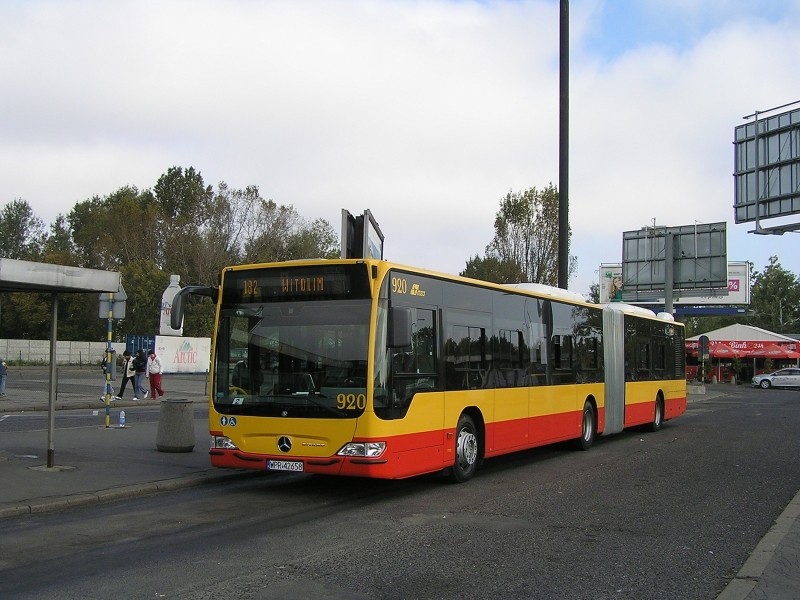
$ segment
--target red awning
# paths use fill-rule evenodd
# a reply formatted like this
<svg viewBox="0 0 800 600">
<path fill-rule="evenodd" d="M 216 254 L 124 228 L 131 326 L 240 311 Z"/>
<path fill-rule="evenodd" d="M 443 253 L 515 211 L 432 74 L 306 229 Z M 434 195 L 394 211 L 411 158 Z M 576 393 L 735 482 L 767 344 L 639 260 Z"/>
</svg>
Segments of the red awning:
<svg viewBox="0 0 800 600">
<path fill-rule="evenodd" d="M 771 344 L 766 347 L 754 350 L 749 353 L 749 357 L 758 358 L 785 359 L 795 359 L 800 358 L 800 353 L 777 345 L 778 344 Z"/>
<path fill-rule="evenodd" d="M 717 343 L 709 349 L 710 356 L 717 358 L 741 358 L 750 355 L 746 350 L 741 350 L 730 347 L 728 344 L 721 343 Z"/>
</svg>

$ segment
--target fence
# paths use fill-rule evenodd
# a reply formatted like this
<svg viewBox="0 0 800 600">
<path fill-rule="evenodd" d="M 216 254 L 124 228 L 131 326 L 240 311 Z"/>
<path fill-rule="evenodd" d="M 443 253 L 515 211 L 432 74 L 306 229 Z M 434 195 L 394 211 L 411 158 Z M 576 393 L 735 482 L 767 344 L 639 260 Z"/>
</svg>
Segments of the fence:
<svg viewBox="0 0 800 600">
<path fill-rule="evenodd" d="M 49 365 L 50 361 L 50 340 L 22 340 L 0 339 L 0 359 L 8 362 Z M 107 348 L 107 342 L 56 341 L 56 364 L 67 365 L 99 365 Z M 125 343 L 112 343 L 112 347 L 116 350 L 118 357 L 125 349 Z"/>
</svg>

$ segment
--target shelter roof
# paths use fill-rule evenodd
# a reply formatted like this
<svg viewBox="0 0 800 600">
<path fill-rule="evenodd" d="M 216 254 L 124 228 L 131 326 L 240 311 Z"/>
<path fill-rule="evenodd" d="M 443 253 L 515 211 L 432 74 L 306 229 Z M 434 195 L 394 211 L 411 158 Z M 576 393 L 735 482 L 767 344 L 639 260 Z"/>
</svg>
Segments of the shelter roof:
<svg viewBox="0 0 800 600">
<path fill-rule="evenodd" d="M 0 258 L 0 291 L 9 292 L 48 292 L 66 293 L 107 292 L 116 293 L 120 288 L 121 274 L 116 272 L 11 259 L 5 258 Z"/>
<path fill-rule="evenodd" d="M 699 340 L 700 335 L 704 335 L 708 336 L 709 340 L 726 341 L 759 341 L 785 343 L 786 342 L 796 342 L 796 339 L 760 328 L 741 324 L 732 325 L 688 338 L 687 341 L 695 341 Z"/>
</svg>

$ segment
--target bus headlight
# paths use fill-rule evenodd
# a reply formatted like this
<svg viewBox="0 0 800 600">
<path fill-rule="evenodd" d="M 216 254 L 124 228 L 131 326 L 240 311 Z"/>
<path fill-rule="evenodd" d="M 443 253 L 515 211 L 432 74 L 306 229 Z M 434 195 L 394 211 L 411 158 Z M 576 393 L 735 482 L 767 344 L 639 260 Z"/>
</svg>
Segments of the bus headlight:
<svg viewBox="0 0 800 600">
<path fill-rule="evenodd" d="M 236 450 L 238 449 L 232 441 L 231 439 L 225 436 L 211 436 L 211 449 L 217 449 Z"/>
<path fill-rule="evenodd" d="M 386 442 L 369 442 L 363 443 L 352 442 L 347 444 L 338 451 L 337 455 L 344 456 L 378 457 L 382 455 L 386 447 Z"/>
</svg>

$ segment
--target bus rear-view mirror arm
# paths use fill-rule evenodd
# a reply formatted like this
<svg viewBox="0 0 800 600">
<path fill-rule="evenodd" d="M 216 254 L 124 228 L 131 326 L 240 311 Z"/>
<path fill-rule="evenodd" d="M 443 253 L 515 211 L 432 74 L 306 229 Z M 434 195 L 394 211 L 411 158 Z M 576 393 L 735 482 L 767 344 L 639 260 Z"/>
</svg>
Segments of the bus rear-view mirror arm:
<svg viewBox="0 0 800 600">
<path fill-rule="evenodd" d="M 180 329 L 183 320 L 186 297 L 190 295 L 197 295 L 210 297 L 216 303 L 219 291 L 218 288 L 203 286 L 186 286 L 179 291 L 173 298 L 170 316 L 170 324 L 172 329 Z"/>
</svg>

